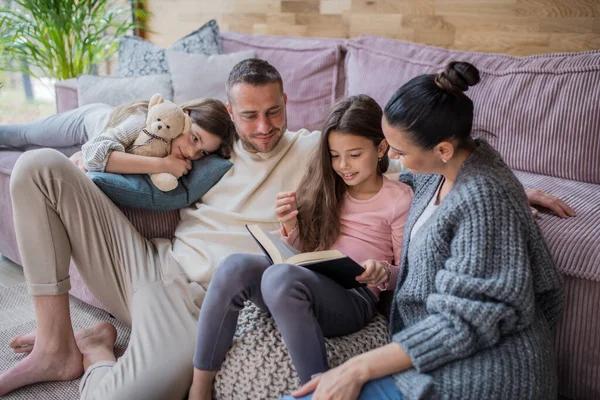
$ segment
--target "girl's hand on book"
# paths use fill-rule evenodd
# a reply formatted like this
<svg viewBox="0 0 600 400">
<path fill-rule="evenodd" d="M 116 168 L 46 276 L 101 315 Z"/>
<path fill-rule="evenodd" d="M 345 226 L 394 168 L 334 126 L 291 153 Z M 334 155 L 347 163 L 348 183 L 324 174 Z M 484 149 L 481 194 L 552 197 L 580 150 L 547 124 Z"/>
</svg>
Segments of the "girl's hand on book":
<svg viewBox="0 0 600 400">
<path fill-rule="evenodd" d="M 277 194 L 276 199 L 275 208 L 276 206 L 276 214 L 279 219 L 280 223 L 284 226 L 286 233 L 288 234 L 296 228 L 298 220 L 297 221 L 298 209 L 296 199 L 296 192 L 282 192 Z"/>
<path fill-rule="evenodd" d="M 388 263 L 378 261 L 374 260 L 368 260 L 361 265 L 365 268 L 365 272 L 355 278 L 358 282 L 367 284 L 367 286 L 374 287 L 379 285 L 385 283 L 389 282 L 391 277 L 391 270 Z"/>
</svg>

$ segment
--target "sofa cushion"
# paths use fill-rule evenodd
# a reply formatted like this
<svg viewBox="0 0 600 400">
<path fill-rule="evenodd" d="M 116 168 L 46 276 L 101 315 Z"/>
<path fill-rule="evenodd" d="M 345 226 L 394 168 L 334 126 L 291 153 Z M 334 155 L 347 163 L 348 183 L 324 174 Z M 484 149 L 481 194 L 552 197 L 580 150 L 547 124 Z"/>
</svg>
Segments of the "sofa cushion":
<svg viewBox="0 0 600 400">
<path fill-rule="evenodd" d="M 537 221 L 543 233 L 558 268 L 563 273 L 573 277 L 600 282 L 600 237 L 598 233 L 598 221 L 600 221 L 600 185 L 580 182 L 519 171 L 513 171 L 526 188 L 536 188 L 552 194 L 564 200 L 575 210 L 577 216 L 573 218 L 562 219 L 551 212 L 541 212 Z"/>
<path fill-rule="evenodd" d="M 228 54 L 213 55 L 191 54 L 168 50 L 166 51 L 174 93 L 173 101 L 179 105 L 187 101 L 197 99 L 201 97 L 206 98 L 214 98 L 226 103 L 226 82 L 233 67 L 242 60 L 255 57 L 255 50 L 250 50 Z"/>
<path fill-rule="evenodd" d="M 54 86 L 55 88 L 56 112 L 59 113 L 69 111 L 78 107 L 77 82 L 77 78 L 73 78 L 65 80 L 57 81 Z"/>
<path fill-rule="evenodd" d="M 119 39 L 119 47 L 118 54 L 119 60 L 117 76 L 122 77 L 126 77 L 159 74 L 165 74 L 169 72 L 168 63 L 166 58 L 165 49 L 161 48 L 142 38 L 133 36 L 124 36 Z M 220 54 L 222 51 L 222 45 L 218 26 L 215 20 L 210 20 L 200 28 L 175 42 L 169 49 L 182 52 L 204 54 Z"/>
<path fill-rule="evenodd" d="M 128 174 L 124 175 L 104 172 L 87 172 L 90 178 L 114 203 L 120 207 L 159 211 L 177 210 L 189 206 L 200 198 L 221 179 L 224 174 L 234 165 L 228 160 L 223 159 L 213 154 L 195 161 L 190 172 L 179 179 L 179 185 L 173 191 L 163 192 L 152 183 L 148 174 Z"/>
<path fill-rule="evenodd" d="M 372 36 L 364 36 L 348 41 L 348 56 L 346 62 L 347 95 L 364 93 L 373 97 L 383 106 L 400 86 L 419 74 L 439 72 L 451 59 L 471 62 L 480 70 L 482 79 L 479 84 L 469 89 L 467 93 L 475 102 L 475 126 L 493 133 L 488 139 L 493 146 L 498 149 L 509 166 L 518 170 L 593 183 L 600 183 L 600 169 L 597 164 L 600 151 L 600 64 L 600 52 L 550 54 L 521 57 L 492 54 L 454 51 Z"/>
<path fill-rule="evenodd" d="M 310 130 L 321 130 L 327 112 L 335 100 L 339 72 L 339 65 L 341 61 L 343 41 L 334 39 L 315 39 L 253 35 L 230 32 L 221 33 L 224 54 L 246 50 L 255 50 L 258 58 L 266 60 L 278 69 L 282 77 L 285 91 L 288 97 L 287 108 L 288 128 L 294 131 L 303 128 Z"/>
<path fill-rule="evenodd" d="M 173 87 L 170 74 L 159 74 L 131 77 L 113 77 L 89 75 L 83 75 L 79 76 L 77 84 L 78 103 L 79 107 L 89 104 L 100 103 L 116 106 L 138 100 L 146 100 L 151 98 L 153 94 L 160 93 L 164 99 L 173 101 Z"/>
</svg>

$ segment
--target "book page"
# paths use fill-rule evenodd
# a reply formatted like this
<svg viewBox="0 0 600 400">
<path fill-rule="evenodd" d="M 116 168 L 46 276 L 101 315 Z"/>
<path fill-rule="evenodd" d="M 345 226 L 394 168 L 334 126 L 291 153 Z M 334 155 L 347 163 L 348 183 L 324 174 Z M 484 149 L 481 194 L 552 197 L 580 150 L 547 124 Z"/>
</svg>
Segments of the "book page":
<svg viewBox="0 0 600 400">
<path fill-rule="evenodd" d="M 300 251 L 291 246 L 282 238 L 277 237 L 269 232 L 263 231 L 266 236 L 270 239 L 273 244 L 277 249 L 282 259 L 276 263 L 280 263 L 287 262 L 286 260 L 291 257 L 300 253 Z"/>
<path fill-rule="evenodd" d="M 265 231 L 257 225 L 246 225 L 247 229 L 254 238 L 273 264 L 279 264 L 285 262 L 286 258 L 293 256 L 299 253 L 299 251 L 289 245 L 283 240 L 269 232 Z"/>
<path fill-rule="evenodd" d="M 287 259 L 286 258 L 286 263 L 288 263 L 303 266 L 301 265 L 306 264 L 313 263 L 319 261 L 331 260 L 345 257 L 344 254 L 337 250 L 326 250 L 328 251 L 323 251 L 304 253 L 298 254 Z"/>
</svg>

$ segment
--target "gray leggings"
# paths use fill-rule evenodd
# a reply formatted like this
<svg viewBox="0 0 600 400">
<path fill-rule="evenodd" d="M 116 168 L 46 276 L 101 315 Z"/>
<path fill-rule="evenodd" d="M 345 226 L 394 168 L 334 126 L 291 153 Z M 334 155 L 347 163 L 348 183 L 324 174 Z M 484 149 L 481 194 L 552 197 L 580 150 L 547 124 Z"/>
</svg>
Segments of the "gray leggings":
<svg viewBox="0 0 600 400">
<path fill-rule="evenodd" d="M 45 147 L 51 147 L 69 155 L 77 151 L 95 132 L 87 132 L 86 126 L 96 129 L 101 129 L 100 125 L 110 113 L 111 107 L 103 104 L 90 104 L 73 110 L 53 115 L 46 118 L 28 123 L 5 125 L 0 125 L 0 145 L 20 150 L 30 150 Z"/>
<path fill-rule="evenodd" d="M 270 265 L 264 256 L 244 254 L 234 254 L 222 261 L 212 279 L 200 313 L 194 361 L 194 366 L 201 370 L 218 370 L 231 346 L 237 323 L 238 315 L 246 300 L 250 300 L 260 308 L 271 313 L 278 326 L 302 383 L 308 382 L 313 374 L 325 372 L 328 368 L 324 337 L 341 336 L 358 331 L 371 320 L 376 309 L 376 298 L 367 288 L 347 290 L 328 278 L 301 267 L 285 264 Z"/>
</svg>

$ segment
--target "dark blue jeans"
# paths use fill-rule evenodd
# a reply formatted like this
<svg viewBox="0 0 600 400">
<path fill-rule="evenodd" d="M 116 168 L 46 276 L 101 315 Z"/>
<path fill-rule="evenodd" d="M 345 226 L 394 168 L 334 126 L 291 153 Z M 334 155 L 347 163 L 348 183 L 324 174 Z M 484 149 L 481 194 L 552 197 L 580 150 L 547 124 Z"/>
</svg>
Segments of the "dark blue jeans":
<svg viewBox="0 0 600 400">
<path fill-rule="evenodd" d="M 324 336 L 329 337 L 346 335 L 361 330 L 372 318 L 376 308 L 376 298 L 367 288 L 347 290 L 327 277 L 298 266 L 283 264 L 270 266 L 265 256 L 235 254 L 222 261 L 212 279 L 200 312 L 198 333 L 193 365 L 200 370 L 219 370 L 231 345 L 235 332 L 239 313 L 246 300 L 250 300 L 263 310 L 270 312 L 277 324 L 301 381 L 308 382 L 313 374 L 325 372 L 328 367 Z"/>
<path fill-rule="evenodd" d="M 362 389 L 360 394 L 357 400 L 403 400 L 403 396 L 397 387 L 392 377 L 389 376 L 368 382 Z M 291 396 L 286 396 L 280 399 L 282 400 L 308 400 L 312 399 L 312 394 L 299 398 L 295 398 Z"/>
</svg>

